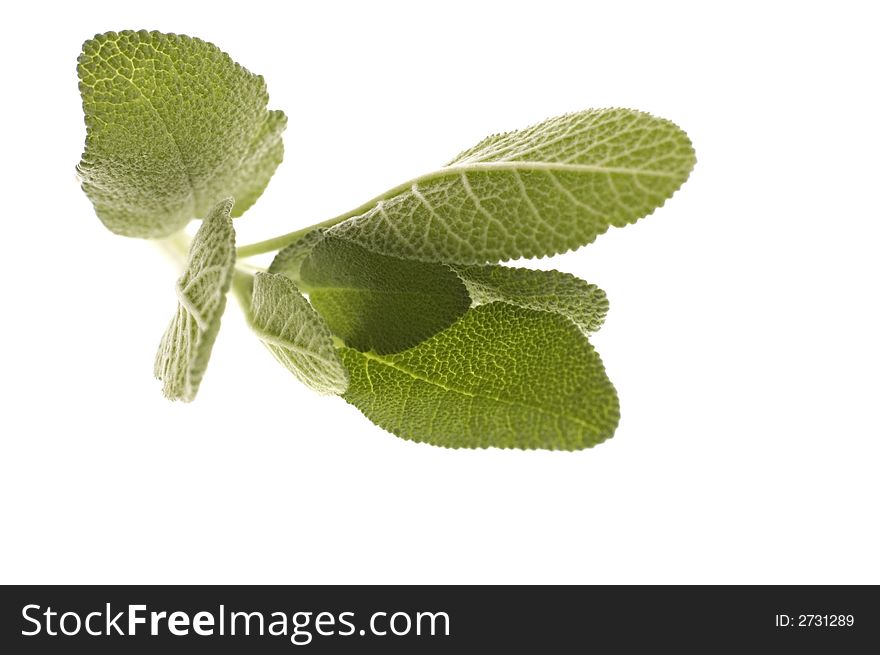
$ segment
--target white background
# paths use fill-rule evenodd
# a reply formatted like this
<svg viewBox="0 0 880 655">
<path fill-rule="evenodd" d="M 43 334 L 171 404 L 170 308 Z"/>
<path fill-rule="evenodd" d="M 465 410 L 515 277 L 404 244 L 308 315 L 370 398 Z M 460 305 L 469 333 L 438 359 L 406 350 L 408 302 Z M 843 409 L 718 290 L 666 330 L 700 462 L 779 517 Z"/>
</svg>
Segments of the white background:
<svg viewBox="0 0 880 655">
<path fill-rule="evenodd" d="M 14 3 L 5 7 L 2 31 L 2 361 L 2 453 L 0 457 L 0 581 L 157 583 L 502 582 L 880 583 L 878 373 L 878 250 L 880 244 L 876 19 L 866 3 L 737 3 L 724 10 L 713 3 L 400 3 L 189 3 L 177 2 Z M 578 453 L 447 450 L 406 442 L 378 429 L 340 399 L 316 397 L 271 359 L 231 304 L 198 400 L 190 405 L 167 403 L 151 373 L 154 350 L 175 306 L 173 265 L 150 243 L 113 236 L 102 227 L 74 176 L 85 135 L 74 67 L 81 43 L 97 32 L 130 27 L 187 33 L 213 42 L 268 81 L 272 107 L 287 111 L 286 158 L 262 199 L 237 225 L 241 245 L 342 213 L 393 185 L 441 165 L 488 133 L 522 127 L 550 116 L 589 107 L 632 106 L 671 119 L 690 133 L 699 159 L 691 179 L 662 210 L 638 224 L 606 234 L 583 250 L 534 264 L 572 272 L 606 289 L 612 305 L 607 324 L 594 340 L 621 397 L 622 420 L 614 440 Z"/>
</svg>

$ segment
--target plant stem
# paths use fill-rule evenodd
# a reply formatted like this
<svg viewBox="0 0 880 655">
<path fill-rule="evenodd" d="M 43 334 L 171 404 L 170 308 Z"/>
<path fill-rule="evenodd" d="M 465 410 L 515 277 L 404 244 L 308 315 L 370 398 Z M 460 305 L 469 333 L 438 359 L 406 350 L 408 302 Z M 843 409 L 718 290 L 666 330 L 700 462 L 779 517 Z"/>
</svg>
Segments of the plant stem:
<svg viewBox="0 0 880 655">
<path fill-rule="evenodd" d="M 238 262 L 234 268 L 231 289 L 249 319 L 254 276 L 256 272 L 264 271 L 262 268 Z M 191 239 L 182 230 L 166 238 L 154 241 L 164 254 L 182 269 L 185 268 Z"/>
<path fill-rule="evenodd" d="M 251 303 L 253 291 L 254 276 L 237 268 L 233 272 L 231 288 L 248 321 L 251 322 Z"/>
<path fill-rule="evenodd" d="M 156 245 L 162 250 L 166 257 L 181 269 L 186 265 L 187 255 L 189 248 L 189 238 L 182 229 L 168 237 L 161 239 L 155 240 Z"/>
<path fill-rule="evenodd" d="M 317 229 L 331 227 L 348 219 L 365 213 L 374 207 L 378 202 L 399 194 L 421 181 L 427 180 L 442 174 L 442 171 L 422 176 L 406 182 L 393 188 L 352 210 L 335 217 L 299 230 L 263 241 L 243 246 L 237 249 L 237 258 L 240 259 L 276 251 L 294 243 L 309 233 Z"/>
<path fill-rule="evenodd" d="M 257 255 L 276 251 L 296 242 L 307 234 L 317 229 L 334 225 L 356 214 L 352 212 L 296 231 L 263 241 L 239 247 L 236 251 L 236 258 L 239 260 Z"/>
</svg>

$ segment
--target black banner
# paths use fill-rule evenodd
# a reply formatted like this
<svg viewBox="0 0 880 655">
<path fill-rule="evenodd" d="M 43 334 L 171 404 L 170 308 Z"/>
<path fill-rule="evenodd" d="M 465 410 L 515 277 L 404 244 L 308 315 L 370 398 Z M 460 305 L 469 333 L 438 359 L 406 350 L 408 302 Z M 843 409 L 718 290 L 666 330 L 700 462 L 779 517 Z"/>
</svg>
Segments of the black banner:
<svg viewBox="0 0 880 655">
<path fill-rule="evenodd" d="M 488 648 L 493 652 L 579 652 L 601 647 L 623 652 L 641 652 L 647 646 L 677 652 L 715 652 L 719 647 L 748 649 L 752 652 L 853 652 L 880 641 L 880 604 L 875 587 L 746 587 L 636 587 L 532 587 L 308 586 L 212 586 L 190 587 L 144 586 L 27 586 L 2 588 L 0 653 L 119 653 L 142 652 L 181 653 L 245 652 L 250 653 L 344 653 L 348 652 L 421 653 L 473 652 Z"/>
</svg>

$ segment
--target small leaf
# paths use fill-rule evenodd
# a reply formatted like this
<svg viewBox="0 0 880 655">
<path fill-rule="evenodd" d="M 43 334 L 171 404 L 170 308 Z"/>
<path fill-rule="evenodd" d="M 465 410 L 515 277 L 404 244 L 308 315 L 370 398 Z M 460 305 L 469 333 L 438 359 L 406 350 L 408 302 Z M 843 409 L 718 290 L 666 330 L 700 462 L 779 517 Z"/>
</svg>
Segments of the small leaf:
<svg viewBox="0 0 880 655">
<path fill-rule="evenodd" d="M 254 279 L 250 321 L 252 328 L 277 360 L 292 372 L 300 380 L 315 391 L 324 394 L 343 394 L 348 386 L 348 375 L 333 344 L 333 339 L 329 329 L 324 321 L 300 293 L 293 281 L 282 275 L 267 273 L 257 273 Z"/>
<path fill-rule="evenodd" d="M 597 353 L 574 324 L 558 314 L 537 311 L 502 303 L 494 303 L 473 308 L 451 327 L 410 350 L 385 356 L 343 348 L 340 352 L 352 378 L 345 399 L 380 426 L 401 437 L 447 447 L 490 447 L 576 450 L 593 446 L 612 436 L 619 419 L 618 399 Z"/>
<path fill-rule="evenodd" d="M 538 310 L 558 313 L 570 319 L 585 333 L 597 332 L 604 322 L 609 306 L 605 292 L 596 286 L 569 274 L 553 270 L 545 271 L 494 265 L 454 266 L 454 270 L 464 282 L 474 305 L 479 305 L 498 301 Z"/>
<path fill-rule="evenodd" d="M 230 195 L 236 199 L 234 217 L 242 214 L 262 193 L 283 156 L 282 132 L 287 120 L 281 111 L 267 111 L 268 96 L 263 78 L 245 70 L 214 45 L 188 36 L 142 31 L 104 33 L 84 43 L 78 69 L 87 132 L 86 145 L 78 170 L 84 188 L 102 222 L 115 233 L 138 237 L 163 237 L 178 231 L 192 219 L 206 214 L 217 202 Z"/>
<path fill-rule="evenodd" d="M 324 230 L 316 229 L 308 233 L 293 243 L 280 250 L 274 258 L 268 270 L 270 272 L 284 275 L 295 281 L 300 280 L 300 270 L 303 262 L 319 242 L 324 239 Z"/>
<path fill-rule="evenodd" d="M 623 109 L 599 109 L 557 117 L 523 130 L 490 137 L 456 157 L 447 167 L 390 191 L 367 212 L 331 227 L 329 234 L 348 239 L 382 254 L 425 261 L 472 264 L 557 254 L 588 244 L 611 226 L 624 226 L 656 210 L 685 182 L 696 160 L 689 137 L 673 123 L 638 111 Z"/>
<path fill-rule="evenodd" d="M 316 245 L 301 266 L 300 278 L 312 304 L 328 323 L 333 333 L 342 338 L 347 345 L 362 351 L 372 350 L 381 354 L 396 352 L 415 345 L 449 326 L 469 308 L 470 300 L 464 285 L 454 272 L 444 265 L 405 260 L 378 254 L 345 240 L 328 237 Z"/>
<path fill-rule="evenodd" d="M 161 340 L 154 367 L 154 375 L 163 382 L 163 393 L 168 399 L 189 402 L 195 398 L 210 357 L 226 304 L 226 294 L 230 287 L 235 261 L 235 237 L 231 219 L 232 199 L 226 199 L 217 205 L 204 220 L 192 241 L 185 270 L 177 283 L 178 309 Z"/>
</svg>

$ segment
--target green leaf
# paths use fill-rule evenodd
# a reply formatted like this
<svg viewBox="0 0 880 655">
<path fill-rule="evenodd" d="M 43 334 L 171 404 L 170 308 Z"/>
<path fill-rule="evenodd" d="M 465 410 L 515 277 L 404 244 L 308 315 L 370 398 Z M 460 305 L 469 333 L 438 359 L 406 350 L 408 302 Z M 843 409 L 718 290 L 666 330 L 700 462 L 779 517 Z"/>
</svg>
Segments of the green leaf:
<svg viewBox="0 0 880 655">
<path fill-rule="evenodd" d="M 188 36 L 141 31 L 103 33 L 84 43 L 78 69 L 87 133 L 85 150 L 78 168 L 83 189 L 93 203 L 98 216 L 110 230 L 129 237 L 163 237 L 178 231 L 192 219 L 205 214 L 220 200 L 231 195 L 236 200 L 234 216 L 241 215 L 262 193 L 283 156 L 282 134 L 287 120 L 281 111 L 267 111 L 268 96 L 263 78 L 247 71 L 212 44 Z"/>
<path fill-rule="evenodd" d="M 285 276 L 271 273 L 257 273 L 254 279 L 250 321 L 252 328 L 277 360 L 306 385 L 321 394 L 343 394 L 348 386 L 348 375 L 333 344 L 333 338 L 327 325 L 301 294 L 294 283 Z"/>
<path fill-rule="evenodd" d="M 231 219 L 232 198 L 220 202 L 206 217 L 192 241 L 185 270 L 177 283 L 178 309 L 162 338 L 155 360 L 154 374 L 163 384 L 163 395 L 172 400 L 192 401 L 195 397 L 208 363 L 226 303 L 226 294 L 230 287 L 235 261 L 235 237 Z"/>
<path fill-rule="evenodd" d="M 464 285 L 454 272 L 444 265 L 405 260 L 374 253 L 349 241 L 328 237 L 315 246 L 301 266 L 300 275 L 303 287 L 313 305 L 328 323 L 333 333 L 342 338 L 347 345 L 362 351 L 372 350 L 381 354 L 396 352 L 415 345 L 449 326 L 468 310 L 470 300 Z"/>
<path fill-rule="evenodd" d="M 454 270 L 464 282 L 474 305 L 479 305 L 499 301 L 533 309 L 558 313 L 570 319 L 585 333 L 597 332 L 604 322 L 609 306 L 605 291 L 572 275 L 554 270 L 544 271 L 493 265 L 476 265 L 472 266 L 453 266 Z"/>
<path fill-rule="evenodd" d="M 624 226 L 648 214 L 665 202 L 686 180 L 696 160 L 689 137 L 673 123 L 639 111 L 623 109 L 602 109 L 579 112 L 551 119 L 526 129 L 490 137 L 456 157 L 448 166 L 389 192 L 366 212 L 332 227 L 329 232 L 383 254 L 426 261 L 472 264 L 556 254 L 588 244 L 611 226 Z"/>
<path fill-rule="evenodd" d="M 317 244 L 324 239 L 324 229 L 316 229 L 306 234 L 293 243 L 279 251 L 274 258 L 268 270 L 270 272 L 284 275 L 295 281 L 300 279 L 300 271 L 302 264 Z"/>
<path fill-rule="evenodd" d="M 533 448 L 575 450 L 593 446 L 612 436 L 619 419 L 618 399 L 597 353 L 574 324 L 562 316 L 501 303 L 493 303 L 472 309 L 451 327 L 408 351 L 385 356 L 341 348 L 342 360 L 351 373 L 350 387 L 344 398 L 380 426 L 403 438 L 449 447 Z"/>
</svg>

